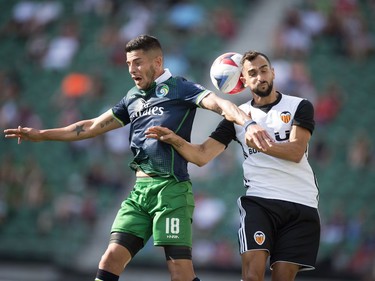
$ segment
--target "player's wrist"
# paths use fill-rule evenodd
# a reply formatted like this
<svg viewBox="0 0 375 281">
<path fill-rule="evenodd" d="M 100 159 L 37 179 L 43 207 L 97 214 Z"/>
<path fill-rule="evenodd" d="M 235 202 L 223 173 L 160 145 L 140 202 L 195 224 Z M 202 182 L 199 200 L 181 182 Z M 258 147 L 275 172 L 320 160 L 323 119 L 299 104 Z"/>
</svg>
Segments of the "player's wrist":
<svg viewBox="0 0 375 281">
<path fill-rule="evenodd" d="M 256 121 L 252 120 L 249 120 L 245 122 L 243 126 L 245 130 L 246 132 L 248 128 L 248 127 L 252 125 L 256 125 L 257 124 Z"/>
</svg>

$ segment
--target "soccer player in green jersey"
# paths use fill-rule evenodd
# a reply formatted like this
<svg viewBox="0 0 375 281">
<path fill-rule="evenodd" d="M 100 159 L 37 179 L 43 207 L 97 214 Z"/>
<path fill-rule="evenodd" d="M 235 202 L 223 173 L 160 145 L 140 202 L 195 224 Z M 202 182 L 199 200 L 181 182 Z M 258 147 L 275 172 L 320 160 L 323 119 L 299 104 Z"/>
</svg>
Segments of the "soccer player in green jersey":
<svg viewBox="0 0 375 281">
<path fill-rule="evenodd" d="M 129 262 L 153 235 L 154 245 L 164 247 L 168 267 L 172 280 L 186 281 L 199 280 L 195 274 L 192 261 L 192 232 L 191 225 L 194 207 L 192 188 L 187 169 L 187 161 L 177 153 L 171 145 L 144 137 L 146 129 L 154 125 L 169 127 L 189 142 L 196 109 L 201 107 L 223 115 L 226 119 L 242 126 L 249 123 L 250 117 L 232 103 L 220 97 L 198 84 L 188 81 L 181 77 L 175 77 L 163 66 L 163 52 L 159 42 L 154 36 L 142 35 L 127 43 L 125 49 L 128 68 L 135 85 L 116 105 L 98 117 L 88 120 L 82 120 L 65 127 L 41 130 L 23 127 L 4 130 L 6 138 L 18 138 L 19 144 L 22 140 L 37 141 L 73 141 L 91 138 L 121 127 L 130 124 L 130 146 L 134 156 L 130 164 L 136 175 L 135 187 L 123 202 L 113 223 L 108 247 L 101 259 L 95 281 L 112 281 L 119 280 L 119 276 Z M 265 145 L 268 135 L 260 126 L 251 126 L 251 131 L 259 146 Z"/>
</svg>

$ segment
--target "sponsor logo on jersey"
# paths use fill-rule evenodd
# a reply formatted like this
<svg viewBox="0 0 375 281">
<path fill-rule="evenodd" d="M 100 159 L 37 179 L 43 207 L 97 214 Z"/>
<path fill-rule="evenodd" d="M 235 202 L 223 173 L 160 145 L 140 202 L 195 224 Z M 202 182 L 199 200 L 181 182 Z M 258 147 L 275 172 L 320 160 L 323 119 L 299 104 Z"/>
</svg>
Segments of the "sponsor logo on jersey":
<svg viewBox="0 0 375 281">
<path fill-rule="evenodd" d="M 259 152 L 257 149 L 253 148 L 250 147 L 249 150 L 249 155 L 255 154 Z"/>
<path fill-rule="evenodd" d="M 288 111 L 283 111 L 280 115 L 281 120 L 285 123 L 289 123 L 291 119 L 291 113 Z"/>
<path fill-rule="evenodd" d="M 266 237 L 264 233 L 261 231 L 256 231 L 254 234 L 254 238 L 255 242 L 259 245 L 262 245 L 265 241 Z"/>
<path fill-rule="evenodd" d="M 132 120 L 137 117 L 150 115 L 157 116 L 163 115 L 164 111 L 164 107 L 153 106 L 152 107 L 150 103 L 141 98 L 136 101 L 136 105 L 134 105 L 134 112 L 131 114 L 130 119 Z"/>
<path fill-rule="evenodd" d="M 279 142 L 285 141 L 289 140 L 290 135 L 290 131 L 288 130 L 286 130 L 283 135 L 284 135 L 284 137 L 283 139 L 280 135 L 280 132 L 275 132 L 275 140 L 277 140 Z"/>
<path fill-rule="evenodd" d="M 162 83 L 162 84 L 157 85 L 155 92 L 156 90 L 156 96 L 160 98 L 164 97 L 165 96 L 169 93 L 169 86 L 165 84 Z"/>
</svg>

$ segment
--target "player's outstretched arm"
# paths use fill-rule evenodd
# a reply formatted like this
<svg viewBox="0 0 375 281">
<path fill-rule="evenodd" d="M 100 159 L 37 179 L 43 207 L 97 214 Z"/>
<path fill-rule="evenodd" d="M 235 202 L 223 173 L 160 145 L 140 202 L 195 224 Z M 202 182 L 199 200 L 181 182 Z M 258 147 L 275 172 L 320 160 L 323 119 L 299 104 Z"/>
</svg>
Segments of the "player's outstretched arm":
<svg viewBox="0 0 375 281">
<path fill-rule="evenodd" d="M 244 112 L 238 107 L 233 103 L 228 100 L 219 97 L 214 93 L 212 93 L 207 96 L 201 101 L 201 106 L 207 109 L 214 111 L 224 116 L 227 120 L 235 123 L 242 126 L 246 126 L 246 133 L 246 137 L 254 142 L 261 151 L 266 151 L 272 144 L 272 139 L 264 128 L 256 124 L 248 126 L 245 125 L 252 121 L 251 117 Z"/>
<path fill-rule="evenodd" d="M 221 115 L 226 119 L 239 125 L 244 125 L 246 121 L 251 120 L 250 116 L 247 115 L 233 103 L 230 101 L 222 98 L 218 96 L 213 92 L 209 94 L 204 98 L 203 98 L 200 105 L 204 108 L 215 112 Z"/>
<path fill-rule="evenodd" d="M 225 145 L 211 138 L 209 138 L 201 144 L 193 144 L 187 141 L 179 136 L 169 129 L 164 127 L 158 126 L 154 126 L 146 129 L 146 138 L 152 138 L 157 139 L 164 142 L 172 145 L 176 150 L 180 154 L 188 161 L 195 164 L 200 167 L 204 165 L 224 151 Z"/>
<path fill-rule="evenodd" d="M 91 138 L 104 133 L 110 130 L 120 127 L 122 125 L 113 117 L 111 109 L 96 118 L 91 119 L 87 120 L 82 120 L 72 124 L 65 127 L 48 129 L 38 129 L 18 126 L 18 128 L 4 130 L 5 138 L 17 138 L 19 143 L 24 140 L 37 142 L 44 141 L 73 141 Z"/>
</svg>

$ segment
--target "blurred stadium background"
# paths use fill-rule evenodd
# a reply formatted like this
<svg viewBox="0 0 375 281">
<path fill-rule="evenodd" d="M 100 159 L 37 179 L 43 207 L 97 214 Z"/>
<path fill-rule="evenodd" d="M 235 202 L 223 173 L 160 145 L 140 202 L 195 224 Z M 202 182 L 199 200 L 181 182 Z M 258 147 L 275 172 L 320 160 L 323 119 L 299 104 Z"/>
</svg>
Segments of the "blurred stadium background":
<svg viewBox="0 0 375 281">
<path fill-rule="evenodd" d="M 317 175 L 320 188 L 320 210 L 322 222 L 321 244 L 316 271 L 299 274 L 298 280 L 375 280 L 375 160 L 374 145 L 375 135 L 373 127 L 375 100 L 375 0 L 285 0 L 281 1 L 263 0 L 159 0 L 126 1 L 116 0 L 24 0 L 14 1 L 0 0 L 0 129 L 19 126 L 48 127 L 61 126 L 77 120 L 96 116 L 118 101 L 132 85 L 124 61 L 123 45 L 137 34 L 146 33 L 158 36 L 164 48 L 166 64 L 174 74 L 185 76 L 213 89 L 208 73 L 211 63 L 220 54 L 228 51 L 243 52 L 252 48 L 269 54 L 276 71 L 276 87 L 282 92 L 307 98 L 315 104 L 317 126 L 310 145 L 310 161 Z M 0 280 L 25 281 L 93 280 L 98 262 L 107 244 L 109 229 L 120 202 L 134 183 L 134 176 L 127 167 L 130 157 L 127 140 L 129 131 L 125 128 L 96 139 L 72 143 L 24 143 L 17 145 L 16 141 L 2 139 L 0 143 Z M 193 255 L 198 274 L 205 280 L 240 280 L 240 261 L 237 251 L 238 212 L 235 199 L 242 194 L 241 155 L 235 144 L 217 159 L 203 168 L 190 167 L 196 199 Z M 129 275 L 120 280 L 169 280 L 163 253 L 152 245 L 151 240 L 130 265 Z M 193 134 L 193 142 L 199 142 L 206 138 L 220 119 L 215 114 L 199 111 Z M 248 99 L 249 93 L 245 92 L 238 95 L 225 97 L 239 104 Z"/>
</svg>

